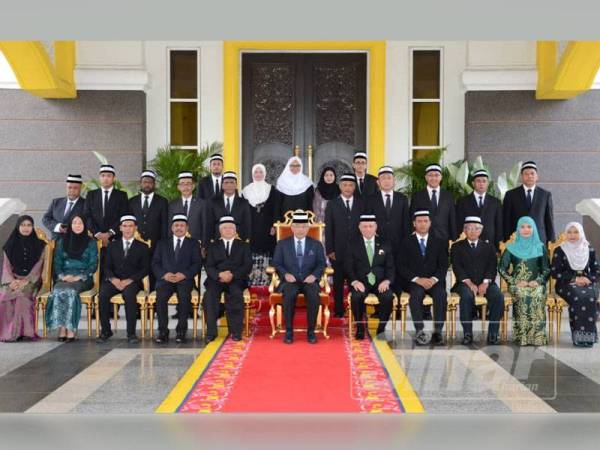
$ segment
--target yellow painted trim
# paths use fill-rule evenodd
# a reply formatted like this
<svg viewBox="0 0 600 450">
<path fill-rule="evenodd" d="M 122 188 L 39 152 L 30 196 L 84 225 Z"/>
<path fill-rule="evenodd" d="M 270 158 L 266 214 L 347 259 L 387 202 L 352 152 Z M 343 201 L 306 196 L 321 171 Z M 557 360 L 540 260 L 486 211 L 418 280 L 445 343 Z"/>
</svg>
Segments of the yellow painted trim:
<svg viewBox="0 0 600 450">
<path fill-rule="evenodd" d="M 376 339 L 374 339 L 373 343 L 377 350 L 381 360 L 388 373 L 389 376 L 407 414 L 408 413 L 425 413 L 424 408 L 418 396 L 414 390 L 407 376 L 396 359 L 387 342 Z"/>
<path fill-rule="evenodd" d="M 12 69 L 21 88 L 37 96 L 44 98 L 75 98 L 77 94 L 74 75 L 75 65 L 75 41 L 54 41 L 54 61 L 53 63 L 41 41 L 0 41 L 0 48 Z"/>
<path fill-rule="evenodd" d="M 559 59 L 557 54 L 558 48 L 558 41 L 538 41 L 537 46 L 537 68 L 538 76 L 536 92 L 536 99 L 569 99 L 589 90 L 600 67 L 600 41 L 570 41 Z"/>
<path fill-rule="evenodd" d="M 210 363 L 215 355 L 224 343 L 226 335 L 221 333 L 218 337 L 204 348 L 198 357 L 171 391 L 155 411 L 157 413 L 175 413 L 201 375 Z"/>
<path fill-rule="evenodd" d="M 293 51 L 368 51 L 368 139 L 369 171 L 376 174 L 379 167 L 385 163 L 385 90 L 386 46 L 385 41 L 224 41 L 224 156 L 226 168 L 239 173 L 241 140 L 240 136 L 241 102 L 240 92 L 241 80 L 241 52 L 246 51 L 270 51 L 274 50 Z"/>
</svg>

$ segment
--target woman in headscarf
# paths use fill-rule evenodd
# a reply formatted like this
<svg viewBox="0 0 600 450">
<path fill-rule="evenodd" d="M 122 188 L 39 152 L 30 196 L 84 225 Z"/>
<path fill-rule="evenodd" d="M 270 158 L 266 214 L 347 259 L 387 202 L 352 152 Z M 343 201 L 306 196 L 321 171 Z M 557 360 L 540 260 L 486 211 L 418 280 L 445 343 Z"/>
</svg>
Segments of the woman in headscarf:
<svg viewBox="0 0 600 450">
<path fill-rule="evenodd" d="M 513 299 L 513 341 L 518 345 L 547 345 L 547 338 L 545 329 L 546 321 L 545 309 L 547 294 L 546 287 L 550 272 L 548 254 L 545 246 L 539 238 L 537 227 L 533 219 L 526 215 L 518 220 L 515 241 L 507 245 L 506 249 L 500 258 L 499 271 L 500 275 L 507 281 L 509 291 Z"/>
<path fill-rule="evenodd" d="M 565 229 L 566 241 L 559 246 L 554 252 L 551 270 L 552 275 L 556 280 L 556 293 L 569 304 L 569 314 L 573 345 L 581 347 L 591 347 L 598 339 L 596 325 L 598 290 L 597 283 L 600 271 L 594 250 L 586 239 L 585 233 L 581 224 L 576 222 L 569 222 Z"/>
<path fill-rule="evenodd" d="M 250 240 L 253 262 L 253 268 L 250 278 L 252 286 L 261 286 L 266 285 L 270 282 L 265 272 L 266 267 L 270 265 L 270 261 L 272 256 L 275 244 L 275 230 L 273 226 L 275 219 L 275 210 L 278 198 L 278 192 L 272 185 L 266 182 L 266 167 L 262 164 L 255 164 L 252 168 L 252 176 L 253 182 L 247 185 L 242 191 L 242 197 L 249 201 L 251 212 L 251 229 Z"/>
<path fill-rule="evenodd" d="M 56 245 L 53 261 L 53 269 L 55 276 L 55 282 L 51 293 L 49 297 L 46 312 L 46 319 L 47 327 L 51 330 L 58 328 L 58 341 L 63 342 L 72 342 L 75 338 L 81 315 L 81 302 L 79 293 L 91 289 L 93 285 L 93 278 L 98 262 L 97 242 L 89 237 L 83 218 L 76 214 L 71 220 L 66 232 Z"/>
<path fill-rule="evenodd" d="M 311 179 L 302 173 L 303 168 L 301 158 L 294 156 L 288 160 L 285 168 L 277 181 L 276 187 L 280 194 L 280 199 L 276 213 L 276 218 L 282 221 L 284 215 L 287 211 L 299 209 L 312 211 L 314 194 L 314 188 Z"/>
<path fill-rule="evenodd" d="M 46 243 L 35 234 L 33 217 L 24 214 L 18 218 L 15 228 L 3 247 L 3 265 L 0 289 L 0 341 L 11 342 L 25 338 L 34 339 L 38 338 L 35 328 L 35 296 L 40 286 Z"/>
<path fill-rule="evenodd" d="M 320 222 L 324 222 L 325 218 L 325 209 L 328 202 L 329 201 L 339 196 L 340 192 L 337 182 L 336 173 L 334 167 L 325 167 L 322 172 L 316 188 L 313 203 L 313 211 L 316 215 L 316 219 Z"/>
</svg>

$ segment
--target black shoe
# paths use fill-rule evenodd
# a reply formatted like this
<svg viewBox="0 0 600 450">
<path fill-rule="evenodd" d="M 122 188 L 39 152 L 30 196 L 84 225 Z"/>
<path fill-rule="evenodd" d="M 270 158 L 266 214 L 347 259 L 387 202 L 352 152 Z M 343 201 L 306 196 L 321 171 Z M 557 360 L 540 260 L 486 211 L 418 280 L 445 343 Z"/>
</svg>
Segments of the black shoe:
<svg viewBox="0 0 600 450">
<path fill-rule="evenodd" d="M 76 338 L 75 337 L 75 336 L 71 337 L 67 337 L 66 339 L 66 343 L 70 343 L 74 342 Z"/>
<path fill-rule="evenodd" d="M 467 346 L 471 345 L 473 342 L 473 338 L 471 334 L 467 333 L 465 333 L 462 341 L 461 344 Z"/>
<path fill-rule="evenodd" d="M 58 342 L 64 342 L 68 339 L 67 338 L 66 336 L 62 336 L 57 338 Z"/>
<path fill-rule="evenodd" d="M 415 338 L 415 344 L 418 346 L 425 346 L 429 344 L 431 340 L 431 337 L 423 330 L 421 330 L 416 333 Z"/>
<path fill-rule="evenodd" d="M 237 334 L 233 334 L 232 333 L 231 338 L 233 341 L 238 342 L 242 340 L 242 339 L 241 335 Z"/>
<path fill-rule="evenodd" d="M 127 338 L 128 344 L 135 344 L 139 343 L 139 341 L 138 337 L 134 334 L 133 335 L 129 335 Z"/>
<path fill-rule="evenodd" d="M 179 315 L 178 317 L 178 313 L 174 313 L 176 314 L 171 315 L 171 319 L 178 319 Z"/>
<path fill-rule="evenodd" d="M 293 342 L 293 331 L 287 331 L 285 332 L 284 343 L 288 344 L 292 344 Z"/>
<path fill-rule="evenodd" d="M 364 325 L 360 325 L 360 323 L 357 327 L 355 337 L 358 340 L 363 340 L 365 337 L 365 329 Z"/>
<path fill-rule="evenodd" d="M 496 335 L 489 335 L 487 339 L 487 344 L 490 345 L 500 345 L 501 342 L 500 341 L 499 337 Z"/>
<path fill-rule="evenodd" d="M 155 340 L 156 343 L 158 344 L 167 343 L 168 341 L 168 335 L 164 334 L 160 334 Z"/>
<path fill-rule="evenodd" d="M 444 342 L 444 340 L 442 334 L 439 332 L 434 332 L 431 340 L 433 345 L 436 346 L 441 346 L 445 345 Z"/>
<path fill-rule="evenodd" d="M 317 339 L 314 331 L 308 331 L 307 334 L 307 341 L 311 344 L 315 344 L 317 343 Z"/>
<path fill-rule="evenodd" d="M 98 344 L 104 343 L 114 334 L 111 332 L 108 333 L 101 333 L 101 335 L 96 339 L 96 343 L 100 343 Z"/>
<path fill-rule="evenodd" d="M 176 342 L 180 344 L 186 342 L 186 339 L 185 334 L 178 334 L 176 337 Z"/>
<path fill-rule="evenodd" d="M 211 336 L 207 335 L 205 338 L 205 343 L 207 344 L 215 340 L 216 338 L 216 336 Z"/>
</svg>

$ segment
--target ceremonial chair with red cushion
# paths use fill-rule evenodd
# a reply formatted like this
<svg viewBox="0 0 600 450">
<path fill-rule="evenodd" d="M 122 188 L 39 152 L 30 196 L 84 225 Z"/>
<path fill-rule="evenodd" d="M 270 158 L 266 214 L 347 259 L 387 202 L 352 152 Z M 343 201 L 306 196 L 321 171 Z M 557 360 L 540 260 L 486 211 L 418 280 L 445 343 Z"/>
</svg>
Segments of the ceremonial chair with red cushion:
<svg viewBox="0 0 600 450">
<path fill-rule="evenodd" d="M 269 315 L 272 330 L 271 339 L 278 333 L 284 331 L 282 316 L 283 302 L 283 295 L 278 290 L 280 280 L 275 268 L 270 266 L 266 268 L 266 273 L 271 276 L 271 282 L 269 286 L 269 302 L 270 306 Z M 317 318 L 317 323 L 315 331 L 322 333 L 325 338 L 329 338 L 327 331 L 330 315 L 329 305 L 331 288 L 327 278 L 333 274 L 333 268 L 326 268 L 319 283 L 321 288 L 320 297 L 320 303 Z M 293 236 L 291 228 L 293 211 L 289 211 L 285 213 L 283 222 L 278 221 L 274 226 L 276 230 L 276 239 L 277 241 Z M 308 236 L 321 242 L 323 241 L 325 223 L 317 222 L 315 215 L 312 211 L 307 211 L 309 218 L 309 229 Z M 303 293 L 299 294 L 296 303 L 296 307 L 305 307 L 306 305 Z"/>
</svg>

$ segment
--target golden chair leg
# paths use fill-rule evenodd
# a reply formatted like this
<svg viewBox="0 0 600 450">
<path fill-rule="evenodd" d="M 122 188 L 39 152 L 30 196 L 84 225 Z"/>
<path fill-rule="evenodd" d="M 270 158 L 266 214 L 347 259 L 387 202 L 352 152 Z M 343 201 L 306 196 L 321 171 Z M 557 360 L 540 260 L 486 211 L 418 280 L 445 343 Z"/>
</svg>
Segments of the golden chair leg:
<svg viewBox="0 0 600 450">
<path fill-rule="evenodd" d="M 548 311 L 548 330 L 549 342 L 554 342 L 554 306 L 549 306 L 547 307 Z"/>
<path fill-rule="evenodd" d="M 503 321 L 503 334 L 504 332 L 503 340 L 504 342 L 508 341 L 508 322 L 509 308 L 508 306 L 504 308 Z"/>
<path fill-rule="evenodd" d="M 401 316 L 401 337 L 404 338 L 406 330 L 406 305 L 402 305 L 400 306 Z"/>
<path fill-rule="evenodd" d="M 97 338 L 100 336 L 100 332 L 99 307 L 99 299 L 98 299 L 94 301 L 95 317 L 96 336 Z"/>
<path fill-rule="evenodd" d="M 283 324 L 282 315 L 282 305 L 276 305 L 276 329 L 279 331 L 283 330 L 282 329 L 282 322 Z"/>
<path fill-rule="evenodd" d="M 557 306 L 556 315 L 556 332 L 555 341 L 558 343 L 560 339 L 561 327 L 562 312 L 562 308 L 558 307 Z"/>
<path fill-rule="evenodd" d="M 323 323 L 323 336 L 327 339 L 331 338 L 330 337 L 327 332 L 327 329 L 330 318 L 330 311 L 327 305 L 325 307 L 323 315 L 324 316 Z"/>
<path fill-rule="evenodd" d="M 43 337 L 45 338 L 47 337 L 46 310 L 46 304 L 42 304 L 42 315 L 43 333 Z"/>
<path fill-rule="evenodd" d="M 453 326 L 452 331 L 452 339 L 456 339 L 457 333 L 457 313 L 458 307 L 455 305 L 453 308 L 452 315 L 453 313 L 452 326 Z"/>
<path fill-rule="evenodd" d="M 486 325 L 487 311 L 487 307 L 484 303 L 482 306 L 481 314 L 482 313 L 481 321 L 482 329 L 482 335 L 485 336 L 486 334 Z"/>
<path fill-rule="evenodd" d="M 446 340 L 448 340 L 450 336 L 451 318 L 451 306 L 447 306 L 446 313 L 446 317 L 445 319 L 446 323 L 446 327 L 445 332 Z"/>
<path fill-rule="evenodd" d="M 276 334 L 275 319 L 276 310 L 275 312 L 275 306 L 273 305 L 272 304 L 269 310 L 269 317 L 272 330 L 271 337 L 270 335 L 271 340 Z"/>
<path fill-rule="evenodd" d="M 323 317 L 322 311 L 323 311 L 322 305 L 319 305 L 317 315 L 315 327 L 318 331 L 319 327 L 322 331 L 323 327 L 322 325 Z"/>
<path fill-rule="evenodd" d="M 91 338 L 92 334 L 92 327 L 91 323 L 92 319 L 92 311 L 91 306 L 89 303 L 87 306 L 87 310 L 88 330 L 88 338 Z"/>
<path fill-rule="evenodd" d="M 350 341 L 352 341 L 353 329 L 353 317 L 351 308 L 348 308 L 348 329 L 349 335 L 348 337 Z"/>
<path fill-rule="evenodd" d="M 34 327 L 36 333 L 38 332 L 39 328 L 39 316 L 40 304 L 36 299 L 35 308 Z"/>
<path fill-rule="evenodd" d="M 193 305 L 192 307 L 193 319 L 193 338 L 194 340 L 197 338 L 197 334 L 198 314 L 198 307 L 197 305 Z"/>
<path fill-rule="evenodd" d="M 145 305 L 140 305 L 140 316 L 141 334 L 141 338 L 143 339 L 145 338 L 146 326 L 146 315 L 147 311 Z"/>
<path fill-rule="evenodd" d="M 246 338 L 250 337 L 249 336 L 249 331 L 250 311 L 250 306 L 246 303 L 244 309 L 245 309 L 244 313 L 245 317 L 244 318 L 245 322 L 244 327 L 245 328 L 244 333 Z"/>
<path fill-rule="evenodd" d="M 392 310 L 392 342 L 395 343 L 396 339 L 396 329 L 397 309 L 397 300 L 394 300 Z"/>
<path fill-rule="evenodd" d="M 115 333 L 117 329 L 118 315 L 118 306 L 117 304 L 113 304 L 113 320 L 114 326 L 113 326 Z"/>
</svg>

